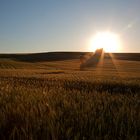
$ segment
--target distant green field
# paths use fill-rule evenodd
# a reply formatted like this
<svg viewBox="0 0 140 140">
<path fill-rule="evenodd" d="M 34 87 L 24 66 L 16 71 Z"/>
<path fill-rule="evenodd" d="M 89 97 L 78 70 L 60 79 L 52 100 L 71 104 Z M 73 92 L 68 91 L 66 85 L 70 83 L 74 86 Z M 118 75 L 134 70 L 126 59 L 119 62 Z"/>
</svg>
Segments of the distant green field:
<svg viewBox="0 0 140 140">
<path fill-rule="evenodd" d="M 53 59 L 54 53 L 46 57 L 41 57 L 39 62 L 39 55 L 28 55 L 28 58 L 23 55 L 16 56 L 10 55 L 0 55 L 0 139 L 3 140 L 11 139 L 46 140 L 102 140 L 138 140 L 140 136 L 140 67 L 139 54 L 129 54 L 125 55 L 121 54 L 114 55 L 113 59 L 106 57 L 95 66 L 82 69 L 80 69 L 80 55 L 84 53 L 69 54 L 66 54 L 59 59 L 60 54 L 54 57 Z"/>
</svg>

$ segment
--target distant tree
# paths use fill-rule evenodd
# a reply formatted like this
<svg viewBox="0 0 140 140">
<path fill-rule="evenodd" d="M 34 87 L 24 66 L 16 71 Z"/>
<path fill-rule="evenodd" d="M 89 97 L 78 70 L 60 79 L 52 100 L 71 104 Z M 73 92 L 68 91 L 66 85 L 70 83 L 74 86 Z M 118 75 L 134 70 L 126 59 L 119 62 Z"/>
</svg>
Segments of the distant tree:
<svg viewBox="0 0 140 140">
<path fill-rule="evenodd" d="M 104 52 L 102 47 L 101 49 L 97 49 L 93 55 L 93 53 L 89 53 L 82 56 L 80 56 L 80 62 L 81 60 L 80 69 L 82 70 L 87 67 L 94 67 L 98 64 L 101 57 Z"/>
</svg>

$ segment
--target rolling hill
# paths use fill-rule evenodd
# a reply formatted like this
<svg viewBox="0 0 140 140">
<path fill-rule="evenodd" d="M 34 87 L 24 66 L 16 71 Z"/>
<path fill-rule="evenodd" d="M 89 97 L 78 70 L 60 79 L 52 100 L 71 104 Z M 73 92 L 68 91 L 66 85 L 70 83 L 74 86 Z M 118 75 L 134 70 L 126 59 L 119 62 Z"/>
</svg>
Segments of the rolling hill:
<svg viewBox="0 0 140 140">
<path fill-rule="evenodd" d="M 22 54 L 0 54 L 0 59 L 4 58 L 5 59 L 11 59 L 16 61 L 33 62 L 50 61 L 58 61 L 67 60 L 76 59 L 80 59 L 80 56 L 91 53 L 92 52 L 50 52 L 46 53 L 38 53 Z M 140 61 L 140 53 L 112 53 L 113 57 L 116 59 L 125 60 L 136 61 Z M 109 53 L 105 53 L 105 57 L 106 59 L 110 59 L 110 57 Z"/>
</svg>

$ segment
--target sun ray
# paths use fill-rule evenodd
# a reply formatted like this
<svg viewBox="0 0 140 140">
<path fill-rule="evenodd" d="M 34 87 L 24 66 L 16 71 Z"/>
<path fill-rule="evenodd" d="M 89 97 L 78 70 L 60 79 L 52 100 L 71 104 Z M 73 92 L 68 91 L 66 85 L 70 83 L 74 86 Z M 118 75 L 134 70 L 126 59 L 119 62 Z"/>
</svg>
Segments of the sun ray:
<svg viewBox="0 0 140 140">
<path fill-rule="evenodd" d="M 117 73 L 120 78 L 122 78 L 122 75 L 120 73 L 120 67 L 118 67 L 118 64 L 117 64 L 115 56 L 114 57 L 113 53 L 108 53 L 112 62 L 112 63 L 114 66 Z"/>
<path fill-rule="evenodd" d="M 106 31 L 108 32 L 98 32 L 95 36 L 91 38 L 90 45 L 90 51 L 95 51 L 97 49 L 103 48 L 105 52 L 117 52 L 121 49 L 121 45 L 120 40 L 118 35 L 112 32 Z"/>
</svg>

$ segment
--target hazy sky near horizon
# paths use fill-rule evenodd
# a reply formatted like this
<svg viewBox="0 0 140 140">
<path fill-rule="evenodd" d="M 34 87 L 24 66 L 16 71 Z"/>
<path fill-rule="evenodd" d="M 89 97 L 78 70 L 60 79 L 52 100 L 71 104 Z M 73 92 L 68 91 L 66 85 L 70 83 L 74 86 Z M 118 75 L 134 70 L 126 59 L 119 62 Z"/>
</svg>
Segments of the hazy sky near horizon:
<svg viewBox="0 0 140 140">
<path fill-rule="evenodd" d="M 110 31 L 119 34 L 122 44 L 122 49 L 119 51 L 126 52 L 140 52 L 140 0 L 0 0 L 0 53 L 10 53 L 37 52 L 60 51 L 88 51 L 89 40 L 96 32 L 101 31 Z"/>
</svg>

